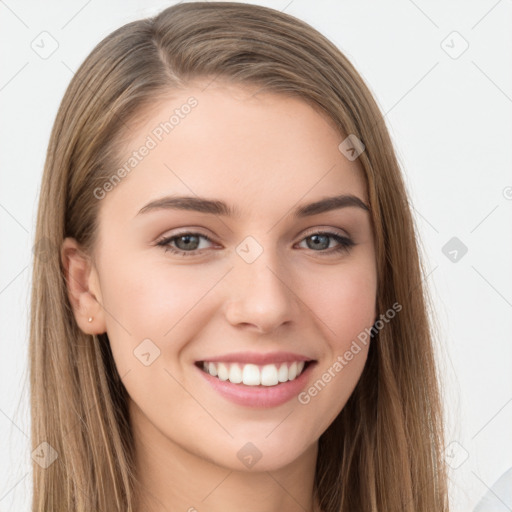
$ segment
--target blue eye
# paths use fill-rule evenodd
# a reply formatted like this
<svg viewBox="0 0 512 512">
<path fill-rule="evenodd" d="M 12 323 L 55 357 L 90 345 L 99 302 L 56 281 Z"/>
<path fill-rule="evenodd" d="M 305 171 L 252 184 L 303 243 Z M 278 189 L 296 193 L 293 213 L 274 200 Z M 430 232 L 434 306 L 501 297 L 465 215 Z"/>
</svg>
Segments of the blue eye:
<svg viewBox="0 0 512 512">
<path fill-rule="evenodd" d="M 197 254 L 196 253 L 200 244 L 198 240 L 202 238 L 211 242 L 210 238 L 199 233 L 186 232 L 170 237 L 165 238 L 156 243 L 159 246 L 164 246 L 165 252 L 169 251 L 175 254 L 184 256 Z M 172 243 L 180 244 L 182 248 L 186 249 L 188 250 L 183 250 L 178 245 L 177 249 L 171 245 L 169 245 Z"/>
<path fill-rule="evenodd" d="M 174 236 L 163 238 L 155 244 L 164 248 L 165 252 L 169 252 L 181 256 L 197 255 L 204 248 L 199 248 L 201 239 L 211 242 L 213 241 L 207 236 L 199 233 L 189 232 L 185 232 Z M 308 249 L 327 255 L 344 251 L 349 251 L 355 244 L 350 238 L 342 236 L 336 233 L 322 231 L 310 234 L 301 240 L 301 242 L 311 240 L 312 243 L 307 243 Z M 330 247 L 330 239 L 335 240 L 338 245 L 334 247 Z"/>
<path fill-rule="evenodd" d="M 329 254 L 334 253 L 338 253 L 342 251 L 347 251 L 356 244 L 350 238 L 329 232 L 316 232 L 307 236 L 302 240 L 311 240 L 312 244 L 307 244 L 308 248 L 312 248 L 316 252 L 320 252 L 316 249 L 321 249 L 321 252 L 326 252 L 325 249 L 330 249 L 327 253 Z M 330 243 L 329 239 L 334 239 L 338 244 L 335 248 L 329 247 Z"/>
</svg>

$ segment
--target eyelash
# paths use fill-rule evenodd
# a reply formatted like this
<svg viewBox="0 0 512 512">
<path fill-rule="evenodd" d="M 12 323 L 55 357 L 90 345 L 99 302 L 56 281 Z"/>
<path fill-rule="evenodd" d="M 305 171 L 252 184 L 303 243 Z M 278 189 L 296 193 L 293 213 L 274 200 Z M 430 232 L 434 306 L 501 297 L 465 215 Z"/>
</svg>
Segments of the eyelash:
<svg viewBox="0 0 512 512">
<path fill-rule="evenodd" d="M 165 252 L 170 252 L 179 256 L 193 256 L 202 250 L 197 249 L 192 251 L 185 251 L 177 249 L 169 245 L 172 241 L 183 236 L 195 236 L 203 238 L 213 243 L 213 240 L 209 237 L 200 233 L 192 232 L 183 232 L 173 236 L 164 238 L 156 242 L 156 245 L 163 247 Z M 326 255 L 336 254 L 342 252 L 348 252 L 355 244 L 350 238 L 344 237 L 332 232 L 324 231 L 308 233 L 301 241 L 316 235 L 326 235 L 336 240 L 339 244 L 337 247 L 319 251 L 312 251 L 315 252 L 323 253 Z"/>
</svg>

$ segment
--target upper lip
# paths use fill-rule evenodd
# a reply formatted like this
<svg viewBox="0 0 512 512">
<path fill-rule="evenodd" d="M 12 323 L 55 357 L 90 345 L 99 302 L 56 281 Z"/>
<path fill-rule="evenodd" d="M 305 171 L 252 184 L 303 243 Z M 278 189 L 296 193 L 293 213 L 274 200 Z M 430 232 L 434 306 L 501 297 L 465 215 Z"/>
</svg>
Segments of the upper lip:
<svg viewBox="0 0 512 512">
<path fill-rule="evenodd" d="M 245 352 L 236 352 L 213 357 L 207 357 L 197 362 L 225 362 L 251 364 L 261 365 L 286 362 L 303 361 L 312 361 L 313 358 L 300 354 L 289 352 L 271 352 L 267 353 Z"/>
</svg>

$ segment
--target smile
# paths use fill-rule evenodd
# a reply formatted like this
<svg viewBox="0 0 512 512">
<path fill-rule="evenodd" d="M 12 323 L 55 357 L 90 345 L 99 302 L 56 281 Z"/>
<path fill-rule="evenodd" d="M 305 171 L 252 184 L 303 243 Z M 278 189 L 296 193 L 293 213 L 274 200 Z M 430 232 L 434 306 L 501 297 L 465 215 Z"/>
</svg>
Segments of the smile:
<svg viewBox="0 0 512 512">
<path fill-rule="evenodd" d="M 279 384 L 294 380 L 299 377 L 308 365 L 309 361 L 301 361 L 283 362 L 276 364 L 270 364 L 260 365 L 248 363 L 247 364 L 235 362 L 220 362 L 200 361 L 197 364 L 202 370 L 212 376 L 217 378 L 222 381 L 228 381 L 234 384 L 243 384 L 247 386 L 275 386 Z"/>
</svg>

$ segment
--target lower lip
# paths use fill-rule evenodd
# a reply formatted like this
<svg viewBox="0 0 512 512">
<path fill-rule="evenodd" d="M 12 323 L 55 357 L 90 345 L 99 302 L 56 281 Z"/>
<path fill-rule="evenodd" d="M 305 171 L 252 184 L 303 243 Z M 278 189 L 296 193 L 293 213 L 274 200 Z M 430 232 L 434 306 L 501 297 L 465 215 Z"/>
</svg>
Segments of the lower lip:
<svg viewBox="0 0 512 512">
<path fill-rule="evenodd" d="M 235 384 L 228 381 L 223 381 L 196 367 L 199 372 L 214 389 L 225 398 L 238 405 L 253 407 L 266 408 L 275 407 L 284 404 L 299 394 L 304 387 L 313 367 L 315 366 L 316 362 L 310 362 L 306 368 L 296 379 L 272 386 L 249 386 L 242 384 Z"/>
</svg>

